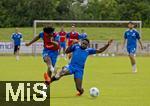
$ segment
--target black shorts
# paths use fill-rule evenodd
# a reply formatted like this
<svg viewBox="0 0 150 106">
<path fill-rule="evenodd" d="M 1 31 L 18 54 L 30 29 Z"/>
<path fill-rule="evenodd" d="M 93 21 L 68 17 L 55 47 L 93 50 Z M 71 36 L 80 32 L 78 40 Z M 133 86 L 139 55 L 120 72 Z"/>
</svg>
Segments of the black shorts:
<svg viewBox="0 0 150 106">
<path fill-rule="evenodd" d="M 16 53 L 19 49 L 20 51 L 20 46 L 19 45 L 15 45 L 14 48 L 14 53 Z"/>
</svg>

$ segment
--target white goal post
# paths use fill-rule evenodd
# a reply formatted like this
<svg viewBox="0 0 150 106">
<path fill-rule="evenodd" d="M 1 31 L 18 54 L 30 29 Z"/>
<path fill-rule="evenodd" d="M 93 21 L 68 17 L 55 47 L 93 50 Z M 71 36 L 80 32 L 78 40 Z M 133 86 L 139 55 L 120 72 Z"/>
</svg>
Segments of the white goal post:
<svg viewBox="0 0 150 106">
<path fill-rule="evenodd" d="M 33 26 L 34 30 L 33 28 L 34 36 L 38 35 L 37 34 L 37 28 L 36 28 L 38 24 L 44 24 L 48 23 L 46 24 L 52 23 L 56 23 L 63 24 L 67 23 L 67 24 L 71 23 L 70 24 L 74 23 L 75 24 L 104 24 L 102 23 L 107 24 L 116 24 L 114 23 L 118 24 L 129 23 L 130 21 L 111 21 L 107 20 L 103 21 L 95 20 L 34 20 Z M 132 21 L 134 23 L 139 24 L 139 32 L 141 36 L 142 30 L 142 21 Z M 33 48 L 32 51 L 35 56 L 36 54 L 36 44 L 37 43 L 33 44 Z"/>
</svg>

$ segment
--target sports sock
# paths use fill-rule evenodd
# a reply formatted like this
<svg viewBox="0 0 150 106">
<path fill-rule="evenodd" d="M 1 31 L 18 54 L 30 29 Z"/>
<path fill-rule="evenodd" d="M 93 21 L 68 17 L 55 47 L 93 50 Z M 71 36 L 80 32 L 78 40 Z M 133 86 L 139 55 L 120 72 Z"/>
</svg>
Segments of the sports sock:
<svg viewBox="0 0 150 106">
<path fill-rule="evenodd" d="M 55 70 L 53 66 L 51 64 L 50 68 L 51 72 L 55 72 L 53 71 Z"/>
<path fill-rule="evenodd" d="M 19 60 L 19 56 L 16 56 L 16 60 Z"/>
<path fill-rule="evenodd" d="M 132 65 L 132 69 L 134 73 L 135 72 L 137 68 L 136 69 L 136 64 Z"/>
</svg>

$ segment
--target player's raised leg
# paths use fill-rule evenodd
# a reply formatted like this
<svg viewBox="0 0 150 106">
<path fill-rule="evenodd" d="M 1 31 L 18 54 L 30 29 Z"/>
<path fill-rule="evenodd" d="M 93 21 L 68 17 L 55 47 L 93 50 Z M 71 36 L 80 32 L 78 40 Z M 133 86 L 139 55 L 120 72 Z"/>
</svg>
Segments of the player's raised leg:
<svg viewBox="0 0 150 106">
<path fill-rule="evenodd" d="M 70 71 L 65 67 L 63 67 L 61 71 L 56 74 L 56 75 L 51 78 L 51 82 L 59 80 L 60 78 L 67 75 L 71 75 Z"/>
</svg>

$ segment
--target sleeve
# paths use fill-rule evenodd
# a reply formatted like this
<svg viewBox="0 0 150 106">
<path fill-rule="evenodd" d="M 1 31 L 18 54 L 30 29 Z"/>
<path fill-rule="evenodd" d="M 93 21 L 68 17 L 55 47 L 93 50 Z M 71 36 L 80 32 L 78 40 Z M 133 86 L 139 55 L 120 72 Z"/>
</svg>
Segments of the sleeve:
<svg viewBox="0 0 150 106">
<path fill-rule="evenodd" d="M 89 55 L 96 54 L 96 49 L 94 48 L 88 48 L 87 51 L 88 49 Z"/>
<path fill-rule="evenodd" d="M 14 35 L 12 33 L 11 38 L 12 39 L 14 40 Z"/>
<path fill-rule="evenodd" d="M 78 37 L 78 39 L 82 39 L 82 34 L 79 34 Z"/>
<path fill-rule="evenodd" d="M 60 42 L 60 36 L 57 34 L 54 39 L 56 40 L 54 41 Z"/>
<path fill-rule="evenodd" d="M 75 47 L 79 46 L 79 44 L 75 44 L 71 46 L 70 47 L 70 51 L 72 52 L 77 48 Z"/>
<path fill-rule="evenodd" d="M 140 37 L 139 32 L 136 32 L 136 37 L 139 41 Z"/>
<path fill-rule="evenodd" d="M 20 34 L 20 38 L 22 38 L 22 34 Z"/>
<path fill-rule="evenodd" d="M 124 35 L 124 39 L 127 39 L 127 33 L 125 31 Z"/>
<path fill-rule="evenodd" d="M 70 33 L 67 33 L 66 36 L 67 40 L 70 36 Z"/>
<path fill-rule="evenodd" d="M 40 38 L 43 38 L 44 35 L 43 32 L 40 32 L 39 35 Z"/>
<path fill-rule="evenodd" d="M 67 34 L 67 32 L 65 32 L 65 37 Z"/>
<path fill-rule="evenodd" d="M 87 34 L 85 34 L 85 38 L 87 38 Z"/>
</svg>

